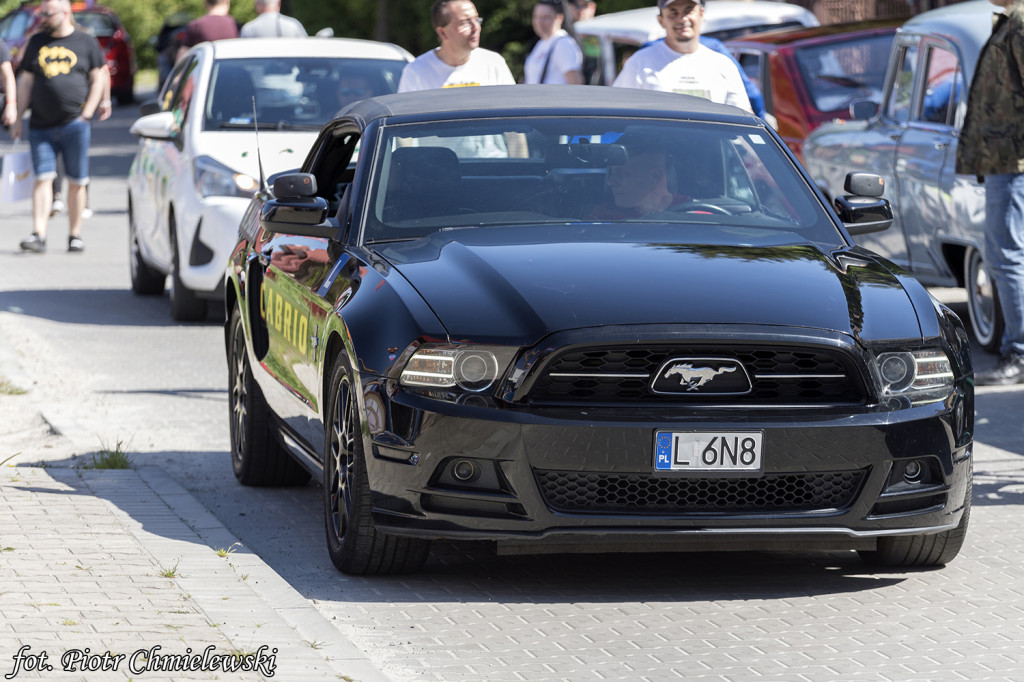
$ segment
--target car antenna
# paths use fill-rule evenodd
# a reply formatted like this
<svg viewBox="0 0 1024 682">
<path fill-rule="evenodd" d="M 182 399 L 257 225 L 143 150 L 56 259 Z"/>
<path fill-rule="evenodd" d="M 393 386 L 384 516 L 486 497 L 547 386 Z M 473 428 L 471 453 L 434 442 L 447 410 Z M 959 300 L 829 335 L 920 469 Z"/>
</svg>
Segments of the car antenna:
<svg viewBox="0 0 1024 682">
<path fill-rule="evenodd" d="M 259 129 L 254 96 L 252 96 L 251 99 L 253 114 L 253 121 L 256 139 L 256 150 L 259 173 L 259 182 L 260 192 L 265 194 L 268 190 L 267 183 L 261 160 L 259 137 L 258 129 Z"/>
</svg>

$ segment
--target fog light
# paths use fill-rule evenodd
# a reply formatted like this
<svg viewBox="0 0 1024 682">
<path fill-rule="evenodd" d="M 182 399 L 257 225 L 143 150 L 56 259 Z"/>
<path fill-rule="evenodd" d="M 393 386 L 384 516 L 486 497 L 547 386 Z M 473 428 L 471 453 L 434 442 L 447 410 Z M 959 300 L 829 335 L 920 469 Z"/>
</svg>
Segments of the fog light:
<svg viewBox="0 0 1024 682">
<path fill-rule="evenodd" d="M 475 464 L 469 460 L 457 460 L 452 466 L 452 474 L 455 479 L 461 482 L 471 482 L 479 478 L 480 474 Z"/>
<path fill-rule="evenodd" d="M 907 463 L 904 470 L 904 479 L 909 483 L 915 483 L 920 481 L 923 472 L 923 468 L 920 462 L 916 460 L 914 460 Z"/>
</svg>

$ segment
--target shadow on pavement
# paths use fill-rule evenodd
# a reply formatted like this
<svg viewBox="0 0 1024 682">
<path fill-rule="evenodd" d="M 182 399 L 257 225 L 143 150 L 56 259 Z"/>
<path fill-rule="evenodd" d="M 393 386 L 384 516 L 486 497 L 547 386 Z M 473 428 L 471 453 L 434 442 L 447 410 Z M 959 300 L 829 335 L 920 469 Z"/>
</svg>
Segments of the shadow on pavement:
<svg viewBox="0 0 1024 682">
<path fill-rule="evenodd" d="M 0 291 L 0 311 L 12 312 L 69 324 L 161 327 L 185 325 L 170 319 L 170 305 L 168 296 L 150 297 L 137 296 L 127 289 L 87 289 Z M 187 324 L 216 324 L 222 320 L 216 305 L 211 305 L 207 321 Z"/>
</svg>

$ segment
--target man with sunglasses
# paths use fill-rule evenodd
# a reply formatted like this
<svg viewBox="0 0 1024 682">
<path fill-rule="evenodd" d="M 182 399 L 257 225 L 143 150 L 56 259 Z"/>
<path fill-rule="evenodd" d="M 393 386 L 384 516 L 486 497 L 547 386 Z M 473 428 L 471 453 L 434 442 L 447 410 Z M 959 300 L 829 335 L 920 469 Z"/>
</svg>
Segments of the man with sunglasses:
<svg viewBox="0 0 1024 682">
<path fill-rule="evenodd" d="M 69 252 L 80 252 L 85 248 L 80 233 L 89 175 L 90 122 L 101 106 L 110 107 L 109 101 L 102 101 L 107 77 L 105 58 L 96 37 L 75 27 L 69 0 L 42 0 L 39 13 L 42 21 L 39 31 L 30 38 L 23 52 L 19 72 L 18 95 L 18 113 L 12 129 L 12 136 L 17 139 L 22 136 L 23 114 L 31 109 L 28 137 L 35 179 L 32 199 L 33 213 L 33 234 L 21 242 L 22 250 L 39 253 L 46 250 L 46 233 L 53 197 L 52 182 L 57 173 L 57 156 L 62 156 L 68 181 Z"/>
<path fill-rule="evenodd" d="M 516 82 L 501 54 L 479 47 L 482 21 L 474 4 L 468 0 L 438 0 L 433 6 L 431 13 L 432 22 L 439 39 L 439 47 L 421 55 L 404 69 L 398 88 L 399 93 L 432 89 L 470 86 L 511 85 Z"/>
</svg>

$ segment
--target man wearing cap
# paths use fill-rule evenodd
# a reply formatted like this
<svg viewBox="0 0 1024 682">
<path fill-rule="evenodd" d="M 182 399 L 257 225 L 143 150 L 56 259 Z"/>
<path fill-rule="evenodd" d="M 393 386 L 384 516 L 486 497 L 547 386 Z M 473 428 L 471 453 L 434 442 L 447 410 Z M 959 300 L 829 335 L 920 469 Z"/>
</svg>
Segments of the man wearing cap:
<svg viewBox="0 0 1024 682">
<path fill-rule="evenodd" d="M 734 62 L 727 57 L 700 44 L 700 36 L 705 8 L 703 0 L 658 0 L 658 21 L 666 31 L 666 39 L 638 50 L 625 64 L 612 86 L 672 92 L 691 95 L 753 111 L 739 72 Z"/>
</svg>

